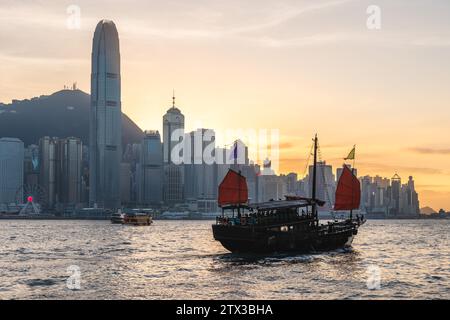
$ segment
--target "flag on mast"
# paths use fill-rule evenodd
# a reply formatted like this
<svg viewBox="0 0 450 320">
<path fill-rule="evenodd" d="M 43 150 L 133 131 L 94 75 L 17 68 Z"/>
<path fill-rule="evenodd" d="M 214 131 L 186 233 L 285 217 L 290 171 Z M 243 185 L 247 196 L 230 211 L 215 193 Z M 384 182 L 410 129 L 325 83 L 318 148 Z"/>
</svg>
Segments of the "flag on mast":
<svg viewBox="0 0 450 320">
<path fill-rule="evenodd" d="M 345 160 L 354 160 L 355 158 L 355 150 L 356 146 L 354 146 L 352 150 L 350 152 L 346 158 L 343 159 Z"/>
</svg>

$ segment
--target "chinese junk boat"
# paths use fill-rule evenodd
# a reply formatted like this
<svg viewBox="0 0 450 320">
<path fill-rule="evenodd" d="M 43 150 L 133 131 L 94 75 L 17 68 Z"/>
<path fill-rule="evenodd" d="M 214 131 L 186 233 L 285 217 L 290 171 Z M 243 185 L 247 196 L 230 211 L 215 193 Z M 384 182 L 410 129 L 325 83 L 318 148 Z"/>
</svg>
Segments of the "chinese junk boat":
<svg viewBox="0 0 450 320">
<path fill-rule="evenodd" d="M 350 246 L 359 228 L 365 221 L 363 217 L 357 216 L 353 219 L 352 210 L 359 208 L 360 196 L 360 185 L 358 180 L 350 169 L 345 165 L 337 187 L 335 210 L 350 210 L 350 216 L 347 220 L 329 222 L 325 224 L 319 223 L 317 206 L 322 206 L 326 203 L 316 198 L 316 182 L 318 141 L 316 136 L 314 140 L 314 158 L 312 192 L 312 198 L 293 196 L 286 196 L 284 200 L 279 200 L 253 204 L 248 204 L 248 191 L 245 177 L 239 173 L 230 169 L 219 187 L 219 197 L 218 202 L 222 209 L 222 216 L 216 218 L 216 223 L 212 227 L 215 240 L 219 241 L 227 249 L 232 252 L 249 253 L 291 252 L 298 252 L 302 253 L 333 250 Z"/>
</svg>

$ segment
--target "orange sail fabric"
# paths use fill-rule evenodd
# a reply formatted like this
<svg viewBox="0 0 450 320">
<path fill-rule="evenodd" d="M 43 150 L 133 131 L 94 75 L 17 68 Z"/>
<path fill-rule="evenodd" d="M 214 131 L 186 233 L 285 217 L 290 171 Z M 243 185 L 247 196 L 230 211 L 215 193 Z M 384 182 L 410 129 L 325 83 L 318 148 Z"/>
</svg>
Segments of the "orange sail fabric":
<svg viewBox="0 0 450 320">
<path fill-rule="evenodd" d="M 359 181 L 348 167 L 344 165 L 342 174 L 339 180 L 336 192 L 336 199 L 335 201 L 334 210 L 349 210 L 358 209 L 360 204 L 361 191 L 360 190 L 360 183 Z"/>
<path fill-rule="evenodd" d="M 238 173 L 230 169 L 225 177 L 219 186 L 219 193 L 218 202 L 219 206 L 230 205 L 244 204 L 248 202 L 248 189 L 245 177 Z"/>
</svg>

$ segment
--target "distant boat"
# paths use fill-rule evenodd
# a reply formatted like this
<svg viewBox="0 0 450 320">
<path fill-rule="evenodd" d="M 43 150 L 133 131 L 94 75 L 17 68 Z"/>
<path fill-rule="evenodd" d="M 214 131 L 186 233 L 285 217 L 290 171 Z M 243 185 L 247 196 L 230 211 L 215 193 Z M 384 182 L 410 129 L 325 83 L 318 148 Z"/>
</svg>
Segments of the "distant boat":
<svg viewBox="0 0 450 320">
<path fill-rule="evenodd" d="M 149 214 L 145 213 L 141 213 L 139 212 L 137 213 L 126 213 L 124 217 L 124 224 L 128 225 L 145 226 L 143 225 L 148 226 L 152 224 L 153 222 L 152 218 Z"/>
<path fill-rule="evenodd" d="M 168 220 L 185 220 L 189 218 L 189 212 L 186 211 L 182 212 L 180 212 L 166 211 L 162 213 L 159 218 L 161 219 Z"/>
<path fill-rule="evenodd" d="M 122 213 L 120 209 L 118 212 L 112 214 L 111 217 L 111 222 L 114 224 L 138 225 L 151 225 L 153 222 L 152 218 L 148 213 L 140 212 L 126 213 Z"/>
<path fill-rule="evenodd" d="M 120 210 L 117 212 L 112 214 L 111 217 L 111 223 L 116 224 L 123 224 L 124 222 L 124 220 L 125 214 L 120 211 L 122 210 Z"/>
<path fill-rule="evenodd" d="M 325 202 L 316 198 L 316 184 L 318 140 L 316 135 L 314 142 L 314 159 L 312 183 L 312 198 L 292 196 L 285 196 L 286 200 L 271 201 L 254 204 L 248 204 L 248 191 L 246 179 L 241 173 L 230 169 L 219 187 L 219 193 L 218 202 L 222 209 L 222 216 L 216 218 L 216 223 L 212 227 L 214 239 L 218 241 L 227 249 L 232 252 L 258 253 L 279 252 L 304 252 L 327 251 L 351 246 L 354 237 L 365 220 L 359 216 L 342 221 L 329 222 L 325 224 L 320 224 L 318 216 L 318 206 L 323 206 Z M 336 194 L 337 199 L 342 202 L 342 208 L 352 210 L 359 207 L 360 190 L 357 186 L 354 178 L 348 176 L 348 171 L 343 176 Z M 349 192 L 348 186 L 351 188 L 350 201 L 348 200 Z M 226 212 L 232 214 L 226 216 Z"/>
</svg>

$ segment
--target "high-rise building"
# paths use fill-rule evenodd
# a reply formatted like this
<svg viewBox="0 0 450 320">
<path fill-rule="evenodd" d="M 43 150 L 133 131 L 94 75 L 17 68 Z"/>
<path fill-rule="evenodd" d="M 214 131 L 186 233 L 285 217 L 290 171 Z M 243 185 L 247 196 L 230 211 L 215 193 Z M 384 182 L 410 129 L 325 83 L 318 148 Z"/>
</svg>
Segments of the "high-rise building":
<svg viewBox="0 0 450 320">
<path fill-rule="evenodd" d="M 185 170 L 185 194 L 186 198 L 201 199 L 217 199 L 217 172 L 215 164 L 215 134 L 213 130 L 207 129 L 197 129 L 197 130 L 189 133 L 189 138 L 186 140 L 190 142 L 190 147 L 185 146 L 190 149 L 190 159 L 186 159 Z M 209 148 L 209 159 L 204 159 L 203 155 L 208 152 L 207 148 Z"/>
<path fill-rule="evenodd" d="M 120 191 L 121 203 L 125 205 L 130 204 L 131 202 L 131 189 L 132 183 L 131 164 L 127 162 L 122 162 L 120 165 Z"/>
<path fill-rule="evenodd" d="M 268 159 L 266 159 L 263 164 L 263 169 L 257 177 L 257 202 L 263 202 L 273 200 L 277 200 L 284 199 L 284 196 L 287 195 L 287 185 L 288 185 L 286 176 L 284 175 L 277 176 L 274 171 L 271 167 L 271 161 Z"/>
<path fill-rule="evenodd" d="M 82 157 L 83 149 L 81 139 L 73 137 L 59 139 L 57 146 L 57 159 L 56 182 L 56 186 L 57 202 L 66 205 L 64 206 L 70 205 L 74 206 L 81 203 L 82 177 Z"/>
<path fill-rule="evenodd" d="M 52 138 L 47 136 L 39 139 L 39 185 L 43 188 L 44 192 L 44 197 L 42 205 L 47 208 L 54 208 L 56 201 L 56 190 L 57 168 L 56 164 L 57 160 L 57 150 L 58 138 Z"/>
<path fill-rule="evenodd" d="M 139 203 L 142 205 L 161 205 L 163 198 L 163 148 L 159 131 L 146 131 L 145 136 L 141 144 L 141 157 L 139 165 L 138 184 Z"/>
<path fill-rule="evenodd" d="M 395 215 L 399 214 L 400 212 L 400 208 L 401 202 L 400 204 L 401 190 L 401 177 L 397 174 L 395 174 L 391 179 L 391 206 L 392 208 L 391 213 Z"/>
<path fill-rule="evenodd" d="M 21 200 L 24 194 L 17 194 L 21 192 L 21 187 L 23 183 L 24 155 L 24 145 L 21 140 L 14 138 L 1 138 L 0 141 L 0 204 L 7 204 L 14 203 L 17 199 Z"/>
<path fill-rule="evenodd" d="M 121 84 L 119 38 L 115 24 L 111 21 L 103 20 L 98 23 L 94 34 L 92 52 L 91 95 L 90 128 L 90 155 L 90 204 L 106 208 L 118 208 L 120 204 L 120 165 L 122 156 L 121 127 Z"/>
<path fill-rule="evenodd" d="M 249 150 L 247 145 L 239 139 L 232 144 L 231 148 L 227 150 L 224 158 L 225 163 L 229 163 L 230 168 L 235 171 L 240 173 L 246 178 L 247 182 L 248 189 L 249 203 L 254 203 L 258 201 L 258 185 L 257 176 L 260 172 L 259 166 L 250 161 L 249 156 Z M 219 179 L 219 184 L 221 181 Z"/>
<path fill-rule="evenodd" d="M 287 184 L 287 193 L 290 195 L 298 195 L 298 177 L 297 173 L 290 173 L 286 176 Z"/>
<path fill-rule="evenodd" d="M 172 106 L 163 117 L 163 160 L 164 168 L 163 197 L 166 204 L 171 205 L 183 202 L 184 198 L 184 168 L 183 163 L 184 155 L 181 150 L 177 155 L 175 147 L 183 143 L 184 135 L 184 116 L 181 112 L 175 105 L 175 97 L 174 95 Z M 175 153 L 176 159 L 172 158 Z"/>
<path fill-rule="evenodd" d="M 24 155 L 24 184 L 33 185 L 38 185 L 39 173 L 39 146 L 33 144 L 25 148 Z"/>
<path fill-rule="evenodd" d="M 230 168 L 230 164 L 228 164 L 223 160 L 226 159 L 227 149 L 223 148 L 217 147 L 215 151 L 217 178 L 218 185 L 220 184 L 225 177 L 228 172 Z"/>
<path fill-rule="evenodd" d="M 164 164 L 168 164 L 177 163 L 179 159 L 172 159 L 172 152 L 175 146 L 179 144 L 183 140 L 184 136 L 184 131 L 185 119 L 179 108 L 176 107 L 175 102 L 175 96 L 173 96 L 172 108 L 168 109 L 166 113 L 163 117 L 163 158 Z M 176 137 L 173 135 L 177 133 L 179 134 Z"/>
<path fill-rule="evenodd" d="M 381 214 L 385 216 L 408 216 L 420 214 L 418 195 L 414 187 L 414 181 L 411 176 L 406 184 L 402 184 L 400 176 L 396 173 L 391 180 L 378 176 L 373 177 L 369 176 L 365 176 L 360 178 L 362 192 L 361 193 L 361 204 L 360 208 L 367 213 L 377 214 Z"/>
<path fill-rule="evenodd" d="M 418 195 L 415 189 L 415 184 L 412 176 L 409 176 L 408 182 L 401 186 L 400 203 L 400 213 L 407 215 L 416 215 L 420 214 Z"/>
</svg>

